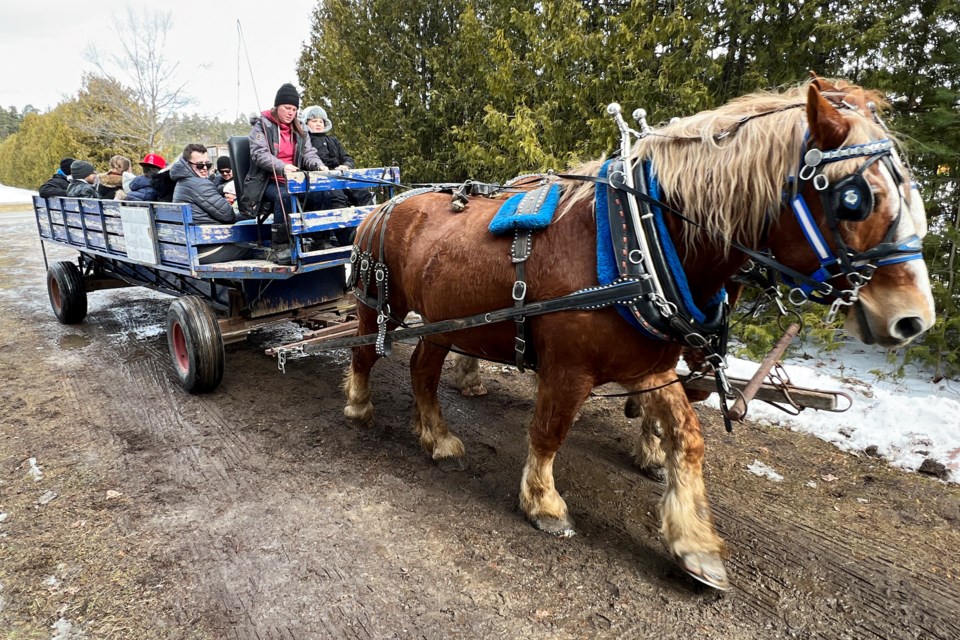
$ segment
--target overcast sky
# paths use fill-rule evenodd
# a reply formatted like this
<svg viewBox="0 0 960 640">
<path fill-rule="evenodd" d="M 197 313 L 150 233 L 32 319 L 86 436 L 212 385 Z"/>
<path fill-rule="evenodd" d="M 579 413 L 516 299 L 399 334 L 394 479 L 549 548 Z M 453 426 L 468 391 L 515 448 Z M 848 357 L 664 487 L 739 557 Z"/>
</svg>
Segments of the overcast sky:
<svg viewBox="0 0 960 640">
<path fill-rule="evenodd" d="M 92 0 L 78 3 L 39 0 L 15 2 L 0 0 L 0 107 L 16 106 L 19 111 L 29 103 L 45 112 L 78 93 L 82 72 L 95 69 L 82 55 L 91 43 L 106 53 L 120 53 L 112 26 L 125 22 L 128 4 L 139 14 L 144 7 L 172 11 L 172 27 L 167 36 L 167 55 L 188 83 L 187 91 L 197 102 L 186 110 L 232 120 L 237 114 L 257 111 L 256 90 L 261 108 L 270 107 L 278 87 L 285 82 L 297 84 L 296 65 L 303 43 L 309 38 L 311 10 L 321 0 L 285 0 L 281 3 L 262 0 L 228 0 L 202 2 L 194 0 L 164 0 L 160 2 L 140 2 Z M 244 53 L 240 51 L 238 83 L 238 18 L 241 24 L 253 71 L 252 78 Z"/>
</svg>

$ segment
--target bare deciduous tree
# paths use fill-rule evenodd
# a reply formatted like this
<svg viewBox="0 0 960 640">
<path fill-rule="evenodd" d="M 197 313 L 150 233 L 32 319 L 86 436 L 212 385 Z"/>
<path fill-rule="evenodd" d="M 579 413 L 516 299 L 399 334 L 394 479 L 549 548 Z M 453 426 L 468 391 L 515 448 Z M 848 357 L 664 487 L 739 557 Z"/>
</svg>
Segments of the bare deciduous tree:
<svg viewBox="0 0 960 640">
<path fill-rule="evenodd" d="M 93 43 L 87 47 L 86 56 L 104 78 L 117 79 L 127 92 L 135 107 L 131 109 L 125 101 L 103 115 L 97 127 L 101 135 L 110 129 L 118 138 L 137 141 L 150 151 L 163 145 L 163 135 L 175 115 L 193 102 L 186 92 L 187 82 L 180 80 L 177 72 L 179 63 L 171 61 L 167 55 L 167 35 L 172 26 L 172 12 L 144 10 L 138 14 L 128 7 L 126 19 L 113 28 L 119 48 L 118 52 L 103 52 Z"/>
</svg>

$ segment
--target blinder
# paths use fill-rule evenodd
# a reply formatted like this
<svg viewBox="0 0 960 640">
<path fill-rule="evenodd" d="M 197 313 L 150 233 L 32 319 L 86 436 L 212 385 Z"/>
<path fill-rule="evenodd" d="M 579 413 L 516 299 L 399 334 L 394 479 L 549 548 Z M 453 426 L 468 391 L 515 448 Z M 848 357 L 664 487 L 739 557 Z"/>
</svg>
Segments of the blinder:
<svg viewBox="0 0 960 640">
<path fill-rule="evenodd" d="M 874 208 L 874 197 L 869 185 L 863 176 L 858 172 L 847 176 L 829 187 L 827 198 L 831 209 L 839 220 L 850 222 L 860 222 L 868 218 Z"/>
</svg>

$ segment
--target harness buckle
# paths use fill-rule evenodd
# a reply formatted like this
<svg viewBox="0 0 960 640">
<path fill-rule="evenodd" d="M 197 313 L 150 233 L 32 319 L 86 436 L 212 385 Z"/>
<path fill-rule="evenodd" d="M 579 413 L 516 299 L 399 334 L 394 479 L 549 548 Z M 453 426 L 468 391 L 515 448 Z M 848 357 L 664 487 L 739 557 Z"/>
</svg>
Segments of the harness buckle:
<svg viewBox="0 0 960 640">
<path fill-rule="evenodd" d="M 525 298 L 527 290 L 527 282 L 519 280 L 513 284 L 512 298 L 514 301 L 519 302 L 523 301 Z"/>
<path fill-rule="evenodd" d="M 817 173 L 813 178 L 812 182 L 815 189 L 819 191 L 825 191 L 829 186 L 829 181 L 825 174 L 821 173 Z"/>
<path fill-rule="evenodd" d="M 519 337 L 515 337 L 515 351 L 520 354 L 524 354 L 525 350 L 526 342 L 524 338 L 517 336 Z"/>
<path fill-rule="evenodd" d="M 796 306 L 802 306 L 809 298 L 808 294 L 799 287 L 794 287 L 789 292 L 787 298 L 790 303 Z"/>
<path fill-rule="evenodd" d="M 810 165 L 808 164 L 801 168 L 799 174 L 799 178 L 803 181 L 808 181 L 813 177 L 816 172 L 817 168 L 815 165 Z"/>
<path fill-rule="evenodd" d="M 695 333 L 690 333 L 684 336 L 684 338 L 688 345 L 695 348 L 703 348 L 708 345 L 708 340 L 702 335 L 698 333 L 694 332 Z"/>
</svg>

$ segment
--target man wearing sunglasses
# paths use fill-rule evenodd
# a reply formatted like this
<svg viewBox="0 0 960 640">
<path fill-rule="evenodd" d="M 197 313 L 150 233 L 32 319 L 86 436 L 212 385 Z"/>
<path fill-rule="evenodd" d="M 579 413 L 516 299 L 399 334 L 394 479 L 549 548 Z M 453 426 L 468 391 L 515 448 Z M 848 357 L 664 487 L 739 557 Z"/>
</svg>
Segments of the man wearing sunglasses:
<svg viewBox="0 0 960 640">
<path fill-rule="evenodd" d="M 168 172 L 175 183 L 173 203 L 190 203 L 193 213 L 192 217 L 195 224 L 231 224 L 237 221 L 236 215 L 231 205 L 218 191 L 209 179 L 210 171 L 213 166 L 209 159 L 206 147 L 199 144 L 188 144 L 181 155 Z M 230 245 L 212 245 L 198 247 L 200 262 L 204 264 L 241 259 L 249 254 L 249 249 Z"/>
</svg>

